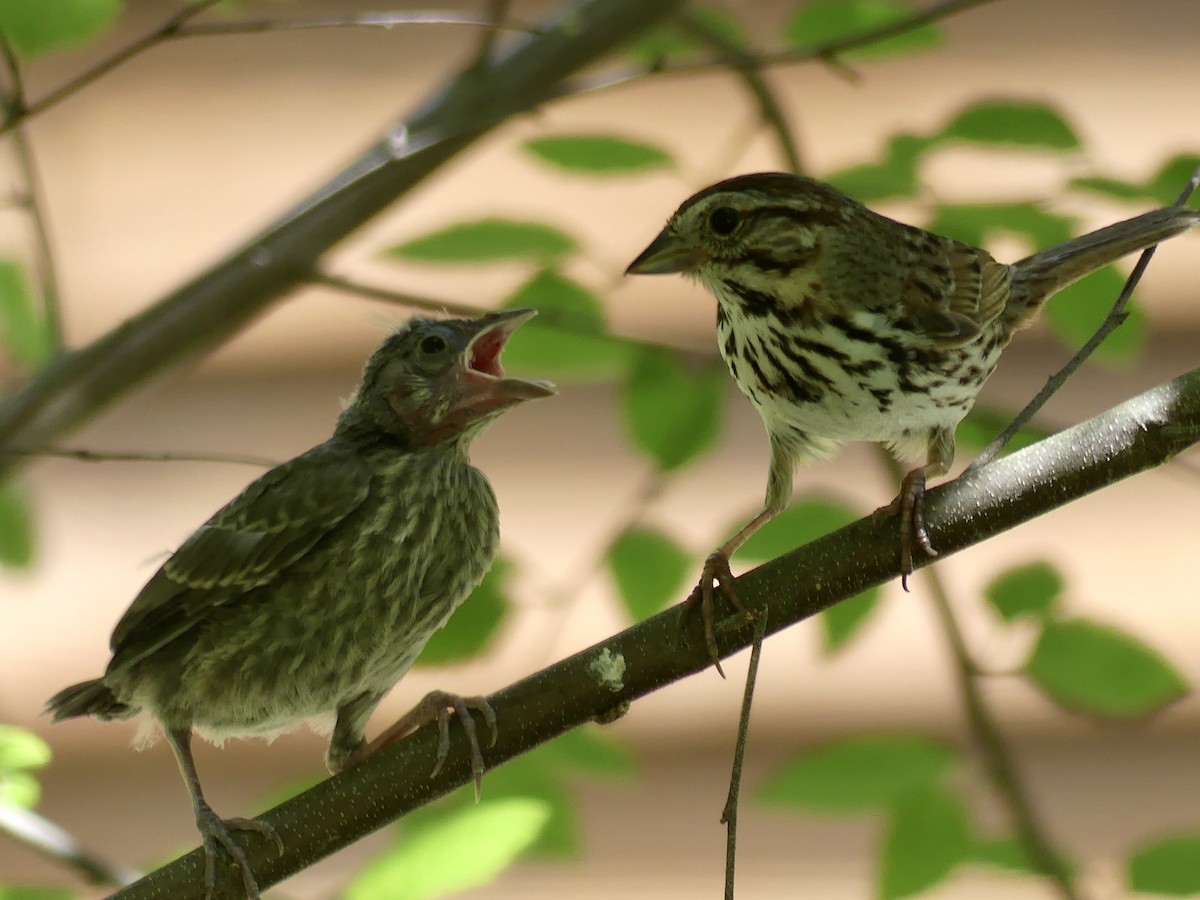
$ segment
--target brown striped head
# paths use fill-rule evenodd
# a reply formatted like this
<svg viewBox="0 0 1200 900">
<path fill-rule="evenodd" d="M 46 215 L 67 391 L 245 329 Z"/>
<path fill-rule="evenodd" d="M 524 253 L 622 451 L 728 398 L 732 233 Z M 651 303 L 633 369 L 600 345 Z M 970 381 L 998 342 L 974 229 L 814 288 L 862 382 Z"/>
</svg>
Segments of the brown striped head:
<svg viewBox="0 0 1200 900">
<path fill-rule="evenodd" d="M 848 217 L 861 208 L 858 203 L 830 186 L 814 180 L 785 173 L 760 173 L 733 177 L 703 189 L 682 204 L 656 238 L 628 267 L 626 274 L 682 273 L 709 282 L 730 277 L 747 284 L 765 277 L 786 278 L 795 270 L 811 267 L 820 251 L 820 234 L 827 229 L 844 227 Z"/>
</svg>

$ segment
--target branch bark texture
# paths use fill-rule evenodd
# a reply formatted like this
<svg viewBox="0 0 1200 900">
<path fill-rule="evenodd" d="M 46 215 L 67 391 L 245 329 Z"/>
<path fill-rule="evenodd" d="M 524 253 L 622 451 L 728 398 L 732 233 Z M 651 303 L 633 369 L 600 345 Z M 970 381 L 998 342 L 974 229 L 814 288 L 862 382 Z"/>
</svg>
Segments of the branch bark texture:
<svg viewBox="0 0 1200 900">
<path fill-rule="evenodd" d="M 943 558 L 1127 477 L 1160 465 L 1200 441 L 1200 369 L 1196 369 L 1079 425 L 928 493 L 927 524 Z M 695 620 L 678 640 L 680 608 L 674 607 L 490 696 L 500 722 L 498 742 L 484 754 L 491 769 L 569 730 L 596 719 L 609 720 L 631 702 L 670 683 L 709 668 L 709 660 Z M 281 855 L 267 839 L 247 837 L 248 853 L 261 886 L 272 885 L 391 821 L 472 780 L 465 741 L 452 741 L 450 757 L 437 777 L 429 778 L 437 740 L 436 729 L 426 728 L 261 816 L 276 828 L 286 847 Z M 742 650 L 754 641 L 754 623 L 765 615 L 768 634 L 782 630 L 870 587 L 895 578 L 898 563 L 894 519 L 872 515 L 740 576 L 738 593 L 749 610 L 719 624 L 717 638 L 722 657 Z M 203 856 L 198 849 L 115 895 L 122 900 L 202 897 Z"/>
</svg>

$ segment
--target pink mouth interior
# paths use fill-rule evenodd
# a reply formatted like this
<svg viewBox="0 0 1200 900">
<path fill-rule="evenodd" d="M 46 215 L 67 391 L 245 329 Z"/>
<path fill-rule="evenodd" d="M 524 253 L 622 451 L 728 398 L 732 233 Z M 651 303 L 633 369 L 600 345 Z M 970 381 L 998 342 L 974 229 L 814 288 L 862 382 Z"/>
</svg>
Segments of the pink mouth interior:
<svg viewBox="0 0 1200 900">
<path fill-rule="evenodd" d="M 500 328 L 482 335 L 472 346 L 469 366 L 470 370 L 496 378 L 503 377 L 504 373 L 499 358 L 507 340 L 507 334 Z"/>
</svg>

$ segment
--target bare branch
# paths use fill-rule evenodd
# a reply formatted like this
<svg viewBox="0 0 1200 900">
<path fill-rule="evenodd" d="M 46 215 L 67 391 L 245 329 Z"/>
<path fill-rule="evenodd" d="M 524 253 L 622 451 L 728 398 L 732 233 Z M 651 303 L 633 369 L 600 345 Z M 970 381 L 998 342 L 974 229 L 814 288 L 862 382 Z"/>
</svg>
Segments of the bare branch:
<svg viewBox="0 0 1200 900">
<path fill-rule="evenodd" d="M 0 449 L 0 456 L 7 455 L 27 457 L 47 457 L 68 459 L 92 463 L 107 462 L 206 462 L 236 464 L 270 468 L 280 461 L 249 455 L 189 453 L 151 453 L 139 451 L 96 451 L 80 448 L 45 447 L 30 449 Z"/>
<path fill-rule="evenodd" d="M 129 885 L 142 876 L 139 872 L 100 859 L 89 851 L 69 832 L 34 811 L 9 804 L 0 804 L 0 831 L 43 856 L 74 871 L 90 884 L 116 886 Z"/>
</svg>

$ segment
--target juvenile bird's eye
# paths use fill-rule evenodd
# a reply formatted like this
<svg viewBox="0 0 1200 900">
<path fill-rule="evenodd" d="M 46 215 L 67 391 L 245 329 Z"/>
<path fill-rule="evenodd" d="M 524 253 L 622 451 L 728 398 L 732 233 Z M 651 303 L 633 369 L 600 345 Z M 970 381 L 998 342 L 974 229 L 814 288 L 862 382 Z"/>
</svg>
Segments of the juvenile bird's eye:
<svg viewBox="0 0 1200 900">
<path fill-rule="evenodd" d="M 432 355 L 443 351 L 447 347 L 446 342 L 441 336 L 435 335 L 430 335 L 423 339 L 420 344 L 420 348 L 423 353 Z"/>
<path fill-rule="evenodd" d="M 736 228 L 740 220 L 739 213 L 733 207 L 723 206 L 713 211 L 710 216 L 710 226 L 716 234 L 724 236 L 731 234 Z"/>
</svg>

